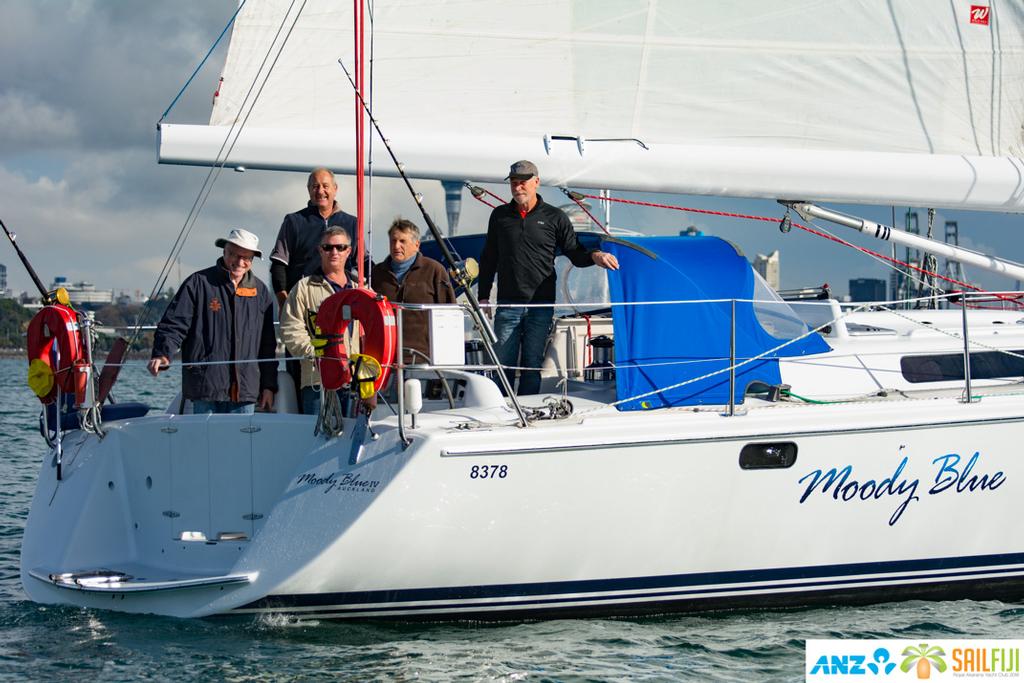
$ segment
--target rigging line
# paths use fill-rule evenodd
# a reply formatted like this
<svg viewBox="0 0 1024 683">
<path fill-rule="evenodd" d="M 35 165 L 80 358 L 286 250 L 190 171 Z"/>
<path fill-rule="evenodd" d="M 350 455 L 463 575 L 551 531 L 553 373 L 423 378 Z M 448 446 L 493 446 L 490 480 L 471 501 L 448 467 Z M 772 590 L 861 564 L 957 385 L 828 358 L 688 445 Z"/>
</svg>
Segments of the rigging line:
<svg viewBox="0 0 1024 683">
<path fill-rule="evenodd" d="M 129 340 L 129 349 L 135 342 L 148 314 L 152 309 L 151 303 L 163 288 L 170 273 L 171 265 L 180 254 L 205 205 L 220 174 L 251 114 L 293 30 L 305 7 L 307 0 L 303 1 L 264 78 L 253 99 L 245 116 L 239 124 L 237 117 L 232 123 L 199 192 L 162 268 L 149 298 L 136 318 L 133 332 Z M 259 75 L 265 66 L 297 0 L 292 1 L 260 65 L 241 105 L 243 110 L 259 80 Z M 238 132 L 232 139 L 237 125 Z"/>
<path fill-rule="evenodd" d="M 810 222 L 821 232 L 798 225 L 796 226 L 808 232 L 856 249 L 885 266 L 904 275 L 919 285 L 916 301 L 930 300 L 931 296 L 924 294 L 924 289 L 928 287 L 941 293 L 945 291 L 932 284 L 928 284 L 925 279 L 918 277 L 909 271 L 905 272 L 896 267 L 901 266 L 910 269 L 917 269 L 926 274 L 931 274 L 930 272 L 919 268 L 913 265 L 868 249 L 849 243 L 828 231 L 826 227 L 814 222 Z"/>
<path fill-rule="evenodd" d="M 852 243 L 832 234 L 812 229 L 793 221 L 792 225 L 804 231 L 830 240 L 897 265 L 916 270 L 927 275 L 934 275 L 939 278 L 967 289 L 982 291 L 978 286 L 949 277 L 928 271 L 922 268 L 879 253 Z M 634 205 L 711 215 L 774 223 L 778 222 L 776 218 L 771 217 L 678 206 L 614 197 L 605 198 L 598 196 L 580 193 L 582 197 Z"/>
<path fill-rule="evenodd" d="M 879 307 L 888 313 L 919 326 L 932 332 L 938 332 L 951 338 L 961 341 L 963 340 L 962 334 L 946 330 L 940 327 L 917 320 L 907 315 L 902 314 L 896 309 L 884 305 Z M 1018 353 L 1011 350 L 992 346 L 969 338 L 967 343 L 972 347 L 976 346 L 982 348 L 1020 359 L 1024 359 L 1024 354 Z"/>
<path fill-rule="evenodd" d="M 597 226 L 607 235 L 611 235 L 610 230 L 595 217 L 587 208 L 582 201 L 583 196 L 578 193 L 571 191 L 564 187 L 558 188 L 579 207 L 590 219 Z"/>
<path fill-rule="evenodd" d="M 187 89 L 204 65 L 234 22 L 236 18 L 248 0 L 241 0 L 238 7 L 230 18 L 220 34 L 214 42 L 207 53 L 195 69 L 161 116 L 157 123 L 162 122 L 167 116 Z"/>
</svg>

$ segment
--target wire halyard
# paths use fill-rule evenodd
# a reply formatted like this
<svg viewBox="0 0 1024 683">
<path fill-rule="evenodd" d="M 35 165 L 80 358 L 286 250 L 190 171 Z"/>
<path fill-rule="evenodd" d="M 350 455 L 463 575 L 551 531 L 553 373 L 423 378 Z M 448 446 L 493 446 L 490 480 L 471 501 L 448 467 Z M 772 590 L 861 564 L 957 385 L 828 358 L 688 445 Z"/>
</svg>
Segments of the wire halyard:
<svg viewBox="0 0 1024 683">
<path fill-rule="evenodd" d="M 152 309 L 151 304 L 163 289 L 170 274 L 174 262 L 178 258 L 200 215 L 241 133 L 244 128 L 304 9 L 308 0 L 303 0 L 291 23 L 258 88 L 256 86 L 293 9 L 298 0 L 292 0 L 272 41 L 240 106 L 239 111 L 245 111 L 248 103 L 248 109 L 240 123 L 237 117 L 233 120 L 212 164 L 158 276 L 150 296 L 136 318 L 132 333 L 128 341 L 129 349 L 137 341 L 142 327 Z"/>
</svg>

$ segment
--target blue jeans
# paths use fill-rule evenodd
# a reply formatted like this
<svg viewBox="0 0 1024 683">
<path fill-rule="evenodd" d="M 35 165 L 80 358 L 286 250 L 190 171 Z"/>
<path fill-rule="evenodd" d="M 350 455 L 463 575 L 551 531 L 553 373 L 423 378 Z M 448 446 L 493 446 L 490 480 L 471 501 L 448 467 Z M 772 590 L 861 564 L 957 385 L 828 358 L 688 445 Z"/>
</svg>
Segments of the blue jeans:
<svg viewBox="0 0 1024 683">
<path fill-rule="evenodd" d="M 249 414 L 254 414 L 255 404 L 227 401 L 218 401 L 192 400 L 193 414 L 216 413 Z"/>
<path fill-rule="evenodd" d="M 498 341 L 496 350 L 499 361 L 504 365 L 525 367 L 538 369 L 520 371 L 520 380 L 517 395 L 536 395 L 540 389 L 540 368 L 551 327 L 554 311 L 553 307 L 513 307 L 511 308 L 497 308 L 494 319 L 494 328 Z M 505 372 L 510 384 L 514 388 L 515 370 L 509 370 Z"/>
<path fill-rule="evenodd" d="M 319 413 L 321 400 L 319 387 L 307 386 L 301 388 L 301 412 L 306 415 L 316 415 Z"/>
</svg>

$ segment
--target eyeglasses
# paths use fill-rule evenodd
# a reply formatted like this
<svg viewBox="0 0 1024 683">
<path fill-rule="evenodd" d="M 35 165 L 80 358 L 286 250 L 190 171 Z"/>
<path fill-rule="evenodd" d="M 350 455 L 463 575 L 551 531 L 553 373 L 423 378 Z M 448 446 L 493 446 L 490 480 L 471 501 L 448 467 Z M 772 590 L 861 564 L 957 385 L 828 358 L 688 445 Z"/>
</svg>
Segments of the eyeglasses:
<svg viewBox="0 0 1024 683">
<path fill-rule="evenodd" d="M 344 252 L 350 249 L 352 245 L 344 244 L 321 244 L 320 249 L 326 253 L 333 251 Z"/>
<path fill-rule="evenodd" d="M 227 256 L 244 262 L 252 262 L 255 257 L 255 253 L 244 254 L 237 251 L 238 250 L 230 249 L 226 253 Z"/>
</svg>

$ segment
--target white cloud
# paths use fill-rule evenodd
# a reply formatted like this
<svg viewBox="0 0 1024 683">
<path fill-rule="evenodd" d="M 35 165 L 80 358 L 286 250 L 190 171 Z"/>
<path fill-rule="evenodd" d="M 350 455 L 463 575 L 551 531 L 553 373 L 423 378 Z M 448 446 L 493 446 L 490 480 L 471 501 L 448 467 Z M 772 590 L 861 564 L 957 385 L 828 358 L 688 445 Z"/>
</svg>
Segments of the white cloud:
<svg viewBox="0 0 1024 683">
<path fill-rule="evenodd" d="M 40 144 L 62 144 L 77 139 L 79 132 L 78 124 L 72 112 L 41 101 L 32 94 L 13 90 L 4 90 L 0 95 L 0 147 L 6 155 L 33 149 Z"/>
</svg>

